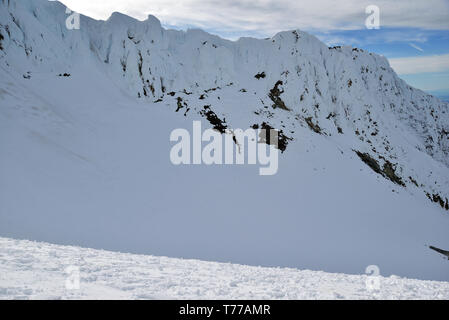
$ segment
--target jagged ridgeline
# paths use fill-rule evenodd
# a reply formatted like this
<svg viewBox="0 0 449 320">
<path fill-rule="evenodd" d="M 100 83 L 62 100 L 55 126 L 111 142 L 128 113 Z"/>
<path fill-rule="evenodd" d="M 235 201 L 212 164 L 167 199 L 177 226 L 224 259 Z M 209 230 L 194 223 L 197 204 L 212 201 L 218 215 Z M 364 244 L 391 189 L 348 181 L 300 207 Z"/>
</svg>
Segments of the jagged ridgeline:
<svg viewBox="0 0 449 320">
<path fill-rule="evenodd" d="M 2 0 L 0 4 L 0 58 L 4 67 L 16 70 L 28 81 L 36 72 L 49 72 L 62 79 L 76 76 L 74 68 L 80 59 L 93 61 L 128 95 L 148 102 L 168 105 L 179 116 L 190 118 L 202 117 L 220 132 L 237 127 L 266 127 L 278 130 L 283 156 L 288 156 L 289 144 L 302 142 L 297 128 L 308 128 L 322 139 L 330 139 L 337 145 L 344 145 L 357 152 L 358 157 L 376 174 L 402 188 L 416 189 L 444 209 L 448 209 L 449 187 L 447 176 L 449 161 L 449 104 L 410 86 L 398 77 L 384 57 L 352 47 L 328 47 L 313 36 L 298 30 L 279 33 L 268 39 L 241 38 L 237 41 L 229 41 L 199 30 L 177 31 L 164 29 L 157 18 L 150 16 L 143 22 L 115 12 L 107 21 L 97 21 L 81 15 L 80 30 L 70 30 L 65 27 L 66 8 L 59 2 Z M 422 161 L 410 161 L 419 153 Z"/>
</svg>

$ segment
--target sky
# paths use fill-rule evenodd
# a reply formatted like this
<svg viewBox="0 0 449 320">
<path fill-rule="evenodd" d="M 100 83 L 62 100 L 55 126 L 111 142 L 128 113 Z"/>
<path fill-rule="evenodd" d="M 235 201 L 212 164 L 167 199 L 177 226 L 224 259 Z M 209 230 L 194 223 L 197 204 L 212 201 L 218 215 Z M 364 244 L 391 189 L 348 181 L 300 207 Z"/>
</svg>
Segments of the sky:
<svg viewBox="0 0 449 320">
<path fill-rule="evenodd" d="M 246 36 L 260 38 L 273 37 L 277 32 L 298 29 L 311 33 L 330 46 L 339 45 L 350 45 L 386 56 L 397 73 L 411 85 L 436 95 L 449 101 L 449 0 L 283 0 L 103 0 L 60 0 L 72 10 L 96 19 L 106 20 L 115 11 L 129 15 L 140 20 L 145 20 L 149 14 L 156 16 L 165 28 L 179 29 L 198 28 L 231 40 Z M 376 11 L 365 9 L 373 5 L 378 7 L 378 16 L 379 28 L 372 29 Z M 365 25 L 368 18 L 370 29 Z"/>
</svg>

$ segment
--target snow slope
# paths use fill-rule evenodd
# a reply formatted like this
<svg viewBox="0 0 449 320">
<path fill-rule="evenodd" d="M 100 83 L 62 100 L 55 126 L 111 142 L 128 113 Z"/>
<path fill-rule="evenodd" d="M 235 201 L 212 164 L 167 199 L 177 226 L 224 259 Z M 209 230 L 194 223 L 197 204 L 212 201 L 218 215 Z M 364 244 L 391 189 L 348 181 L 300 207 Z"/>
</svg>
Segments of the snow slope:
<svg viewBox="0 0 449 320">
<path fill-rule="evenodd" d="M 37 242 L 0 238 L 0 299 L 449 299 L 449 282 L 424 281 L 401 278 L 396 276 L 384 277 L 374 277 L 379 284 L 378 289 L 369 289 L 373 280 L 366 275 L 356 275 L 336 274 L 313 271 L 282 268 L 265 268 L 223 263 L 176 259 L 172 258 L 129 254 L 67 246 L 60 246 Z M 79 268 L 79 289 L 71 289 L 65 285 L 68 275 L 65 270 L 73 265 Z"/>
<path fill-rule="evenodd" d="M 256 265 L 290 267 L 356 274 L 363 273 L 367 265 L 378 265 L 382 274 L 434 280 L 449 280 L 449 263 L 425 245 L 449 249 L 449 215 L 445 207 L 449 197 L 448 104 L 409 86 L 395 75 L 384 57 L 350 48 L 329 48 L 312 36 L 300 31 L 283 32 L 264 40 L 245 38 L 232 43 L 199 30 L 178 31 L 162 29 L 156 17 L 141 22 L 117 13 L 105 22 L 82 16 L 80 31 L 65 28 L 66 9 L 61 3 L 42 0 L 0 0 L 0 7 L 0 192 L 0 235 L 4 236 L 128 252 Z M 169 160 L 171 131 L 176 128 L 191 128 L 193 120 L 201 120 L 203 128 L 212 127 L 203 113 L 205 104 L 230 128 L 245 128 L 265 122 L 280 130 L 290 139 L 284 152 L 280 154 L 279 172 L 276 176 L 260 177 L 257 166 L 173 166 Z"/>
</svg>

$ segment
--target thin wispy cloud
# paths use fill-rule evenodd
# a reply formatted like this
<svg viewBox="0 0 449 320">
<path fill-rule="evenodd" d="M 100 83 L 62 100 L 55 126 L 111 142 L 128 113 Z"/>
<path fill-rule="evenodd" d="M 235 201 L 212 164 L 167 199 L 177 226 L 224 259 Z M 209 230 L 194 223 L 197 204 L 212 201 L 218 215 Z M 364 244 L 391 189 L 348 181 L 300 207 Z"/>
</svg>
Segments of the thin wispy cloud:
<svg viewBox="0 0 449 320">
<path fill-rule="evenodd" d="M 409 45 L 413 48 L 414 48 L 419 51 L 422 52 L 424 52 L 424 50 L 420 47 L 412 43 L 409 43 Z"/>
</svg>

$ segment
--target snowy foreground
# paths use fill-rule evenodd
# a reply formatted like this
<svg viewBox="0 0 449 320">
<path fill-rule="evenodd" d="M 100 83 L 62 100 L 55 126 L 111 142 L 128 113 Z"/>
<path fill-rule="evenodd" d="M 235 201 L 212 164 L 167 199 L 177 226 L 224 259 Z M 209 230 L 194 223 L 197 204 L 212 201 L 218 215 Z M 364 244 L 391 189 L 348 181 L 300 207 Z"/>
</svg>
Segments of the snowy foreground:
<svg viewBox="0 0 449 320">
<path fill-rule="evenodd" d="M 367 283 L 373 283 L 367 275 L 356 275 L 336 274 L 305 270 L 253 267 L 240 265 L 120 253 L 12 239 L 0 238 L 0 299 L 449 299 L 449 283 L 406 279 L 393 276 L 387 278 L 379 277 L 380 290 L 368 290 Z M 80 270 L 80 285 L 78 290 L 66 288 L 67 276 L 66 271 L 69 266 L 77 266 Z"/>
</svg>

